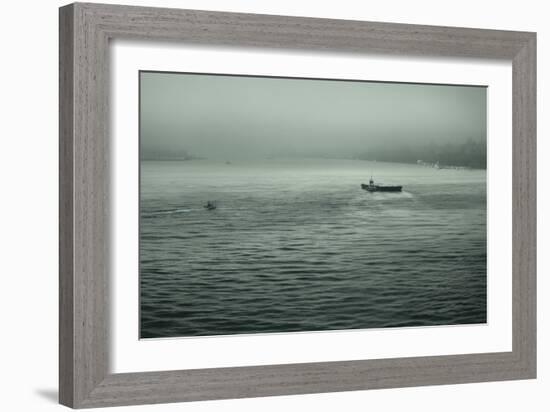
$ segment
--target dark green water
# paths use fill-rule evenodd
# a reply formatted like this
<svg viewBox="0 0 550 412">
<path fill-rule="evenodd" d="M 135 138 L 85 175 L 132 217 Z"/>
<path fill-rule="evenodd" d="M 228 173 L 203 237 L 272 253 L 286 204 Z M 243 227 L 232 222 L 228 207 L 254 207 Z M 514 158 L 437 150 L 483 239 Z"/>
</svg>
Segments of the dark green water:
<svg viewBox="0 0 550 412">
<path fill-rule="evenodd" d="M 141 162 L 140 255 L 141 338 L 372 328 L 486 323 L 486 172 L 478 170 L 439 170 L 412 165 L 343 160 L 300 159 L 226 163 L 209 161 L 163 162 Z M 371 173 L 379 183 L 404 185 L 404 193 L 368 193 L 360 189 L 360 183 L 367 183 Z M 201 206 L 208 200 L 218 201 L 218 209 L 209 211 Z"/>
</svg>

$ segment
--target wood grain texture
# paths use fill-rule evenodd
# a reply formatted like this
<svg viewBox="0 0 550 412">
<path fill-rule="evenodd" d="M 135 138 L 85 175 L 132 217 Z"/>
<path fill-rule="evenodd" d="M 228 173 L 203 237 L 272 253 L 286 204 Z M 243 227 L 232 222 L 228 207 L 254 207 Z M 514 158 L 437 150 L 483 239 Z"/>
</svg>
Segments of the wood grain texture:
<svg viewBox="0 0 550 412">
<path fill-rule="evenodd" d="M 534 33 L 396 24 L 218 12 L 75 3 L 60 10 L 60 403 L 76 408 L 338 391 L 533 378 L 536 374 L 536 275 L 535 262 L 536 240 L 536 38 Z M 511 352 L 498 353 L 227 368 L 122 374 L 109 374 L 108 332 L 109 194 L 108 78 L 109 60 L 109 40 L 115 38 L 306 50 L 505 59 L 513 65 L 513 329 L 513 348 Z"/>
<path fill-rule="evenodd" d="M 73 318 L 74 311 L 73 304 L 73 278 L 74 269 L 73 252 L 73 185 L 73 113 L 74 109 L 73 90 L 73 54 L 74 20 L 71 15 L 72 5 L 60 12 L 59 25 L 60 32 L 59 57 L 60 66 L 59 81 L 59 131 L 60 135 L 59 148 L 59 261 L 60 268 L 59 275 L 59 399 L 62 404 L 73 404 L 74 359 L 73 342 L 74 337 Z"/>
<path fill-rule="evenodd" d="M 513 60 L 513 210 L 513 352 L 517 352 L 524 367 L 531 371 L 532 375 L 536 376 L 536 37 L 532 36 L 517 53 Z"/>
<path fill-rule="evenodd" d="M 64 60 L 61 67 L 61 105 L 68 104 L 61 111 L 61 152 L 62 176 L 66 187 L 61 191 L 62 203 L 69 205 L 62 210 L 60 222 L 62 242 L 60 270 L 62 298 L 60 312 L 62 319 L 60 330 L 61 377 L 66 373 L 69 378 L 61 378 L 64 386 L 60 388 L 60 399 L 63 404 L 77 406 L 87 399 L 94 388 L 105 379 L 107 368 L 107 326 L 106 309 L 108 292 L 106 267 L 108 263 L 107 244 L 108 233 L 107 220 L 108 173 L 106 160 L 107 148 L 107 72 L 106 68 L 107 44 L 105 37 L 97 37 L 96 24 L 85 17 L 85 9 L 75 4 L 60 9 L 61 39 Z M 64 39 L 64 35 L 70 35 L 70 39 Z M 66 239 L 64 231 L 69 231 Z"/>
</svg>

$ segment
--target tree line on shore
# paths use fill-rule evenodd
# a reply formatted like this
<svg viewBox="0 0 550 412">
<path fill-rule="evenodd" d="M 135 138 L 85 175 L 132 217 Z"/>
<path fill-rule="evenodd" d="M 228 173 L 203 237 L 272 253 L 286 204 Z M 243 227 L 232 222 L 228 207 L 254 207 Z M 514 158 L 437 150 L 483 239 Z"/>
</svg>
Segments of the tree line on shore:
<svg viewBox="0 0 550 412">
<path fill-rule="evenodd" d="M 375 147 L 359 156 L 360 159 L 390 162 L 411 163 L 417 163 L 419 160 L 423 162 L 449 166 L 455 166 L 482 169 L 486 169 L 487 161 L 487 153 L 486 142 L 475 141 L 471 139 L 463 143 L 457 144 L 450 143 L 440 144 L 428 144 L 420 146 L 409 146 L 387 147 L 381 146 Z"/>
</svg>

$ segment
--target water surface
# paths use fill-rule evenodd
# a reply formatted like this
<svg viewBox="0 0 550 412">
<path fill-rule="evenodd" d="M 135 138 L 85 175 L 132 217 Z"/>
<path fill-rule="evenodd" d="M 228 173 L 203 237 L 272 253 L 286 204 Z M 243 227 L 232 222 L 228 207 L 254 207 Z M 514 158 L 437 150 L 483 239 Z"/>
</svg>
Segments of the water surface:
<svg viewBox="0 0 550 412">
<path fill-rule="evenodd" d="M 439 170 L 415 165 L 347 160 L 317 159 L 265 159 L 253 161 L 141 161 L 140 242 L 140 276 L 141 338 L 327 330 L 482 323 L 486 322 L 486 172 L 481 170 Z M 371 174 L 378 183 L 404 185 L 403 193 L 369 193 L 360 189 L 360 183 L 367 183 Z M 209 211 L 202 207 L 208 200 L 217 201 L 218 209 Z"/>
</svg>

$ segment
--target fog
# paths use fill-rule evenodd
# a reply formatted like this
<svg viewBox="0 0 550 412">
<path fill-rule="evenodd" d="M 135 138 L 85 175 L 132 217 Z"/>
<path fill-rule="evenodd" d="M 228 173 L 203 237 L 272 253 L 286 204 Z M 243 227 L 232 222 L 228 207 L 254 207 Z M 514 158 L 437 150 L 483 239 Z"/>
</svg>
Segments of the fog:
<svg viewBox="0 0 550 412">
<path fill-rule="evenodd" d="M 194 157 L 226 160 L 280 156 L 295 156 L 364 158 L 378 151 L 397 153 L 402 150 L 422 152 L 423 148 L 435 145 L 457 145 L 474 142 L 482 145 L 486 140 L 486 88 L 482 87 L 292 79 L 142 72 L 140 76 L 140 133 L 142 158 L 176 157 L 185 152 Z"/>
</svg>

